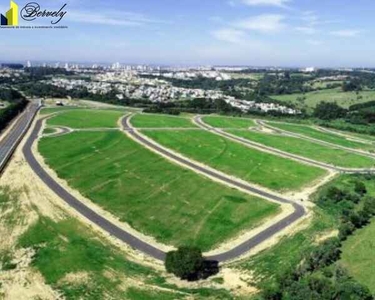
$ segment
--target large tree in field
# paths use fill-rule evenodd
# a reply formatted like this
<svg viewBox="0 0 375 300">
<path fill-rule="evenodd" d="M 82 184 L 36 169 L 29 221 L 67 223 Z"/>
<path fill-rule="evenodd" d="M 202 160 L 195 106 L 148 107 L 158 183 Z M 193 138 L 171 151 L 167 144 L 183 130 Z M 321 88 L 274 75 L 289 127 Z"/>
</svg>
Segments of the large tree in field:
<svg viewBox="0 0 375 300">
<path fill-rule="evenodd" d="M 182 279 L 189 280 L 199 277 L 199 273 L 203 270 L 204 266 L 204 259 L 201 250 L 197 248 L 191 247 L 180 247 L 178 250 L 169 252 L 166 257 L 165 264 L 166 269 L 168 273 L 172 273 L 178 277 Z"/>
</svg>

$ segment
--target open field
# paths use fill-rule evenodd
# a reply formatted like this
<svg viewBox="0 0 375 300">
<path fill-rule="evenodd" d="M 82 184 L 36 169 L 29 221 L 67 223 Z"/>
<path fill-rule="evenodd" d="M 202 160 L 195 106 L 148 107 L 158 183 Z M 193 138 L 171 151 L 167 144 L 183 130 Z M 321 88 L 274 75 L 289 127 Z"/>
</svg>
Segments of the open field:
<svg viewBox="0 0 375 300">
<path fill-rule="evenodd" d="M 375 220 L 373 220 L 371 224 L 362 229 L 359 230 L 345 242 L 342 248 L 342 256 L 341 263 L 355 279 L 364 284 L 370 289 L 373 294 L 375 294 L 375 258 L 374 254 L 375 250 Z"/>
<path fill-rule="evenodd" d="M 164 146 L 210 166 L 223 172 L 277 191 L 288 191 L 300 189 L 310 184 L 327 173 L 324 170 L 317 168 L 301 164 L 297 162 L 266 153 L 244 146 L 203 130 L 190 130 L 182 133 L 178 131 L 168 132 L 161 131 L 143 132 L 149 137 Z"/>
<path fill-rule="evenodd" d="M 30 200 L 33 195 L 27 187 L 15 191 L 3 186 L 0 189 L 0 233 L 3 240 L 6 235 L 6 242 L 0 245 L 0 294 L 2 299 L 44 299 L 48 300 L 63 299 L 71 300 L 82 299 L 128 299 L 133 300 L 156 299 L 185 299 L 190 296 L 196 299 L 202 299 L 206 296 L 223 299 L 232 299 L 229 291 L 222 286 L 194 286 L 178 287 L 161 268 L 145 261 L 134 261 L 135 255 L 123 247 L 119 247 L 111 243 L 109 239 L 77 219 L 70 216 L 58 206 L 54 205 L 44 197 Z M 46 209 L 49 205 L 53 210 L 53 214 Z"/>
<path fill-rule="evenodd" d="M 74 128 L 114 128 L 118 127 L 117 122 L 125 113 L 124 111 L 108 110 L 90 110 L 81 109 L 77 110 L 70 110 L 54 117 L 48 120 L 48 125 L 63 126 Z"/>
<path fill-rule="evenodd" d="M 139 145 L 120 132 L 76 132 L 56 138 L 44 138 L 40 141 L 39 148 L 47 163 L 56 171 L 60 178 L 66 179 L 71 187 L 75 188 L 87 197 L 141 232 L 154 237 L 160 242 L 175 245 L 196 245 L 207 250 L 245 230 L 253 228 L 269 217 L 279 212 L 278 205 L 236 191 L 213 182 L 190 171 L 174 165 Z"/>
<path fill-rule="evenodd" d="M 316 91 L 303 94 L 301 93 L 297 94 L 283 95 L 271 96 L 273 99 L 294 104 L 301 108 L 305 107 L 310 110 L 318 104 L 323 101 L 328 102 L 337 102 L 341 107 L 347 108 L 351 105 L 371 101 L 375 99 L 375 91 L 361 91 L 358 95 L 354 92 L 342 92 L 341 88 L 337 88 L 333 89 L 329 89 Z M 301 98 L 305 98 L 304 100 L 300 101 Z"/>
<path fill-rule="evenodd" d="M 375 151 L 375 146 L 364 143 L 353 141 L 339 135 L 331 133 L 322 132 L 317 129 L 313 128 L 309 126 L 282 123 L 274 122 L 267 122 L 272 126 L 283 130 L 288 131 L 306 136 L 312 138 L 327 142 L 348 148 L 359 149 L 370 151 Z"/>
<path fill-rule="evenodd" d="M 294 137 L 283 136 L 276 134 L 261 133 L 256 131 L 230 130 L 226 130 L 227 132 L 246 139 L 274 148 L 293 154 L 341 167 L 352 168 L 358 168 L 375 167 L 375 159 L 355 154 L 341 149 L 337 149 Z"/>
<path fill-rule="evenodd" d="M 235 128 L 246 129 L 250 127 L 254 127 L 255 125 L 254 121 L 252 119 L 238 118 L 233 117 L 213 116 L 209 116 L 207 117 L 203 117 L 202 120 L 209 125 L 216 128 Z"/>
<path fill-rule="evenodd" d="M 161 115 L 145 114 L 136 114 L 131 120 L 132 125 L 137 128 L 189 128 L 196 127 L 196 125 L 192 123 L 190 119 L 174 116 Z"/>
</svg>

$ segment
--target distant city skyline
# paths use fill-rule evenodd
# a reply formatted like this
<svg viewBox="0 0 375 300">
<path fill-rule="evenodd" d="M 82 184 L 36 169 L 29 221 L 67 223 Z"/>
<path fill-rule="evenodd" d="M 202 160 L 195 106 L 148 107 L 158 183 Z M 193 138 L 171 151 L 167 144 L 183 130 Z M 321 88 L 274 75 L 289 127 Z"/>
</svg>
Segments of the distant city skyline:
<svg viewBox="0 0 375 300">
<path fill-rule="evenodd" d="M 295 0 L 208 0 L 204 1 L 192 0 L 161 0 L 115 1 L 81 0 L 67 1 L 55 0 L 38 2 L 43 9 L 58 9 L 67 2 L 66 15 L 59 24 L 70 27 L 66 29 L 1 29 L 2 38 L 7 41 L 7 45 L 0 50 L 1 61 L 8 62 L 44 61 L 48 62 L 106 63 L 172 65 L 224 65 L 306 67 L 375 67 L 375 43 L 373 31 L 375 21 L 372 13 L 375 3 L 370 0 L 349 1 Z M 5 12 L 9 7 L 8 0 L 0 2 L 0 11 Z M 19 25 L 24 26 L 33 24 L 20 18 Z M 34 25 L 50 25 L 46 18 Z M 28 2 L 17 1 L 20 9 Z"/>
</svg>

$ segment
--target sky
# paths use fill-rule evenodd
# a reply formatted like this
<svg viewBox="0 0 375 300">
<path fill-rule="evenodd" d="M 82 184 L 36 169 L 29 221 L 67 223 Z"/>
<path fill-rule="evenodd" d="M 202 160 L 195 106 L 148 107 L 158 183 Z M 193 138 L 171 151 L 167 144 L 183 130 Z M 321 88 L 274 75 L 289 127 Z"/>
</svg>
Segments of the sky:
<svg viewBox="0 0 375 300">
<path fill-rule="evenodd" d="M 0 61 L 41 61 L 122 63 L 127 64 L 202 65 L 240 65 L 263 66 L 305 67 L 309 66 L 322 67 L 375 67 L 375 0 L 174 0 L 124 0 L 120 1 L 76 0 L 38 0 L 41 10 L 59 10 L 62 5 L 66 3 L 66 14 L 57 25 L 68 26 L 67 29 L 0 29 L 2 44 L 0 48 Z M 50 25 L 52 18 L 39 18 L 33 21 L 26 21 L 20 18 L 19 26 Z M 4 14 L 9 8 L 9 0 L 0 0 L 0 11 Z M 21 9 L 31 0 L 15 0 Z"/>
</svg>

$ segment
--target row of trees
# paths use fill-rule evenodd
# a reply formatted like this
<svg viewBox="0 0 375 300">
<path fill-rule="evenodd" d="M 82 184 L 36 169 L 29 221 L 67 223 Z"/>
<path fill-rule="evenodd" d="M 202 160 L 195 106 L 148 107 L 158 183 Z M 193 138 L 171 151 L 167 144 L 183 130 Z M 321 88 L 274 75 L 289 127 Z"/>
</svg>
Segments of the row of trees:
<svg viewBox="0 0 375 300">
<path fill-rule="evenodd" d="M 2 131 L 11 121 L 11 120 L 21 112 L 22 112 L 27 105 L 28 101 L 24 99 L 22 99 L 17 102 L 11 104 L 4 109 L 0 110 L 0 131 Z"/>
<path fill-rule="evenodd" d="M 375 214 L 375 199 L 366 195 L 367 191 L 366 185 L 359 180 L 354 182 L 353 193 L 335 186 L 328 189 L 318 200 L 318 205 L 323 208 L 328 209 L 337 213 L 340 220 L 339 233 L 339 237 L 328 240 L 308 253 L 302 255 L 300 264 L 278 277 L 273 285 L 265 287 L 261 295 L 261 299 L 270 300 L 280 300 L 284 299 L 303 300 L 309 299 L 330 300 L 348 299 L 363 300 L 372 300 L 373 297 L 368 289 L 349 276 L 345 269 L 336 263 L 340 258 L 342 242 L 357 229 L 366 225 Z M 372 180 L 375 178 L 369 176 L 367 180 Z M 360 209 L 354 209 L 359 206 L 363 207 Z"/>
</svg>

